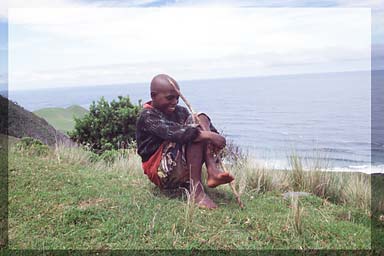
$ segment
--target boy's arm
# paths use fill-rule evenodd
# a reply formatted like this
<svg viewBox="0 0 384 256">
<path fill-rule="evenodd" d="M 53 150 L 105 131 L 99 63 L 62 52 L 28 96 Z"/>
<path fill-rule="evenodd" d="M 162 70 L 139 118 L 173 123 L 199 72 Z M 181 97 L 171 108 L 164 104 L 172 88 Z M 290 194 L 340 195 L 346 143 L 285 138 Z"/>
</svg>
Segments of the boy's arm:
<svg viewBox="0 0 384 256">
<path fill-rule="evenodd" d="M 217 147 L 217 148 L 222 149 L 225 147 L 226 143 L 226 138 L 221 135 L 215 132 L 211 131 L 200 131 L 199 135 L 197 137 L 194 141 L 194 142 L 207 141 L 211 142 L 211 143 Z"/>
<path fill-rule="evenodd" d="M 146 132 L 161 138 L 164 140 L 167 140 L 183 144 L 193 141 L 199 136 L 200 132 L 196 125 L 184 125 L 174 122 L 165 119 L 155 113 L 151 111 L 146 111 L 148 112 L 143 112 L 139 119 L 138 123 L 142 130 Z"/>
<path fill-rule="evenodd" d="M 222 136 L 213 125 L 209 117 L 205 114 L 204 114 L 209 120 L 209 131 L 200 130 L 200 134 L 199 135 L 193 142 L 208 141 L 210 142 L 220 149 L 222 149 L 224 148 L 226 144 L 226 140 L 225 137 Z"/>
<path fill-rule="evenodd" d="M 206 115 L 207 114 L 202 113 L 210 120 L 209 127 L 210 131 L 214 132 L 215 133 L 219 134 L 219 133 L 218 131 L 212 123 L 210 119 L 211 118 Z M 185 110 L 187 111 L 187 116 L 190 115 L 188 111 L 189 110 Z M 195 115 L 198 119 L 198 115 L 196 114 Z"/>
</svg>

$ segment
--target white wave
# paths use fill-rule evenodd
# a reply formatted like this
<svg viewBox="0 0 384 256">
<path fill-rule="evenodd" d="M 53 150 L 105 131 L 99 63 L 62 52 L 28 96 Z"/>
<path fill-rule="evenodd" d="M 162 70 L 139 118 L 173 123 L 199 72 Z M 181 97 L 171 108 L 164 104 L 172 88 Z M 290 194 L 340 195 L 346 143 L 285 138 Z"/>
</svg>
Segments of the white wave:
<svg viewBox="0 0 384 256">
<path fill-rule="evenodd" d="M 364 165 L 352 165 L 344 167 L 333 167 L 322 169 L 320 171 L 347 172 L 359 172 L 369 174 L 380 173 L 384 173 L 384 165 L 374 165 L 366 164 Z M 260 168 L 280 170 L 290 170 L 291 167 L 287 160 L 277 159 L 266 159 L 248 158 L 250 165 L 255 167 Z M 310 171 L 311 169 L 307 167 L 303 166 L 303 171 Z"/>
<path fill-rule="evenodd" d="M 345 172 L 359 172 L 368 174 L 379 173 L 384 173 L 384 165 L 375 166 L 369 165 L 354 165 L 356 166 L 340 167 L 335 167 L 324 170 L 326 171 Z"/>
</svg>

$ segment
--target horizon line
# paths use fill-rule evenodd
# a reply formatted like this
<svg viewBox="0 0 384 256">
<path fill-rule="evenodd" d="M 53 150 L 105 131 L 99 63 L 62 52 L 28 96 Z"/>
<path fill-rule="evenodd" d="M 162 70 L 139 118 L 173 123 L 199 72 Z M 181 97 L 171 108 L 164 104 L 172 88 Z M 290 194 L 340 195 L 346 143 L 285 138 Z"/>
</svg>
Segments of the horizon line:
<svg viewBox="0 0 384 256">
<path fill-rule="evenodd" d="M 178 79 L 178 82 L 186 82 L 201 81 L 222 80 L 241 79 L 254 78 L 277 77 L 287 77 L 291 76 L 310 75 L 332 74 L 343 73 L 356 73 L 361 72 L 384 71 L 384 67 L 380 68 L 367 70 L 339 71 L 327 72 L 314 72 L 300 73 L 280 74 L 270 75 L 272 74 L 264 75 L 246 76 L 230 77 L 208 78 L 198 79 L 200 78 L 192 79 Z M 58 89 L 74 88 L 95 87 L 111 86 L 124 85 L 133 85 L 150 83 L 150 81 L 145 82 L 133 82 L 125 83 L 123 82 L 119 83 L 103 84 L 81 85 L 60 86 L 56 87 L 48 87 L 26 88 L 18 88 L 10 90 L 8 85 L 6 86 L 7 90 L 3 90 L 1 87 L 0 93 L 6 92 L 23 91 L 28 91 L 45 90 L 49 89 L 53 90 Z M 0 86 L 6 85 L 4 82 Z"/>
</svg>

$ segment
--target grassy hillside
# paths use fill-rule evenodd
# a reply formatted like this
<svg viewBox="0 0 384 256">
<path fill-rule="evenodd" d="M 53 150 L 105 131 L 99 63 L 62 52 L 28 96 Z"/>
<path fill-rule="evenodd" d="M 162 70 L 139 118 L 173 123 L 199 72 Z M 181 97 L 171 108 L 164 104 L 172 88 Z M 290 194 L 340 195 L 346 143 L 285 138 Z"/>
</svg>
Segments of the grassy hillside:
<svg viewBox="0 0 384 256">
<path fill-rule="evenodd" d="M 13 146 L 9 158 L 9 249 L 183 249 L 369 249 L 371 241 L 370 213 L 366 209 L 345 203 L 335 204 L 328 200 L 314 195 L 297 199 L 283 199 L 281 192 L 275 189 L 263 190 L 263 179 L 267 180 L 274 175 L 272 170 L 262 178 L 260 170 L 253 170 L 252 179 L 242 179 L 236 174 L 245 208 L 239 208 L 229 186 L 224 186 L 214 189 L 208 189 L 208 194 L 220 205 L 218 210 L 204 210 L 196 208 L 188 199 L 188 195 L 180 192 L 166 193 L 162 192 L 150 183 L 140 168 L 140 160 L 131 150 L 126 157 L 117 159 L 112 164 L 100 161 L 92 162 L 90 153 L 78 148 L 59 147 L 45 155 L 38 155 L 32 150 L 17 148 Z M 259 182 L 256 187 L 251 183 L 254 179 Z"/>
<path fill-rule="evenodd" d="M 26 137 L 30 137 L 38 139 L 44 143 L 49 145 L 53 145 L 57 142 L 64 142 L 68 144 L 72 143 L 68 137 L 62 133 L 58 131 L 44 119 L 40 117 L 18 105 L 18 104 L 8 100 L 7 98 L 0 96 L 0 104 L 2 112 L 8 108 L 8 120 L 3 118 L 1 120 L 0 128 L 0 133 L 6 134 L 18 138 Z"/>
<path fill-rule="evenodd" d="M 33 112 L 38 116 L 43 118 L 49 122 L 55 129 L 59 130 L 65 133 L 73 129 L 75 124 L 74 117 L 79 118 L 83 117 L 89 111 L 82 107 L 77 105 L 74 105 L 67 108 L 44 108 Z"/>
<path fill-rule="evenodd" d="M 7 221 L 7 199 L 8 181 L 7 177 L 8 165 L 8 139 L 6 135 L 0 134 L 0 196 L 0 249 L 7 244 L 7 229 L 8 225 Z M 1 256 L 1 249 L 0 254 Z"/>
</svg>

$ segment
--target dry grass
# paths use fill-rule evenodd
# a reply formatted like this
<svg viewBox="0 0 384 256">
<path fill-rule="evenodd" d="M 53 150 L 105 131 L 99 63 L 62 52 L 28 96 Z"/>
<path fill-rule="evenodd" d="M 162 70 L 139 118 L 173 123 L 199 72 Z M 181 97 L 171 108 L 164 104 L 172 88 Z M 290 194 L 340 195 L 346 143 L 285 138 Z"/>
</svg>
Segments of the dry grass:
<svg viewBox="0 0 384 256">
<path fill-rule="evenodd" d="M 242 161 L 242 163 L 232 167 L 231 172 L 234 173 L 236 181 L 239 185 L 239 191 L 243 192 L 245 191 L 252 192 L 258 194 L 273 190 L 284 191 L 288 190 L 290 186 L 290 183 L 288 179 L 289 175 L 286 171 L 277 170 L 273 169 L 269 169 L 259 164 L 246 159 Z"/>
<path fill-rule="evenodd" d="M 301 157 L 295 154 L 293 154 L 289 157 L 289 161 L 291 168 L 291 183 L 294 191 L 299 191 L 304 190 L 306 189 L 306 185 L 303 165 L 302 162 Z"/>
<path fill-rule="evenodd" d="M 58 144 L 56 145 L 55 150 L 56 159 L 57 159 L 59 163 L 60 163 L 62 159 L 65 159 L 71 163 L 76 164 L 88 164 L 92 162 L 91 160 L 93 152 L 87 151 L 82 148 L 77 146 L 73 146 L 69 147 L 63 144 Z"/>
<path fill-rule="evenodd" d="M 108 169 L 108 170 L 120 172 L 124 172 L 141 171 L 141 161 L 140 156 L 136 154 L 136 150 L 134 149 L 123 149 L 124 152 L 117 157 L 113 162 L 114 163 L 107 164 L 109 163 L 104 163 L 101 161 L 99 168 L 101 170 L 106 168 L 107 165 Z"/>
<path fill-rule="evenodd" d="M 345 203 L 354 203 L 355 206 L 362 209 L 371 209 L 371 176 L 364 174 L 360 173 L 353 175 L 349 176 L 344 183 L 345 185 L 342 190 L 343 198 Z"/>
<path fill-rule="evenodd" d="M 285 170 L 277 170 L 268 168 L 246 157 L 237 160 L 236 164 L 232 164 L 230 169 L 234 174 L 238 183 L 242 183 L 243 190 L 251 192 L 262 193 L 269 191 L 287 192 L 288 191 L 303 191 L 311 193 L 327 200 L 357 207 L 369 211 L 371 198 L 371 188 L 370 175 L 362 173 L 353 173 L 331 172 L 327 171 L 328 161 L 323 159 L 324 156 L 317 155 L 317 157 L 305 158 L 298 156 L 295 152 L 288 157 L 290 168 Z"/>
<path fill-rule="evenodd" d="M 327 163 L 321 164 L 323 160 L 314 158 L 312 162 L 293 153 L 289 158 L 291 168 L 286 170 L 279 170 L 268 168 L 250 159 L 243 153 L 240 157 L 231 161 L 227 169 L 235 176 L 237 189 L 240 195 L 246 192 L 259 193 L 264 193 L 268 191 L 276 191 L 280 192 L 295 191 L 302 191 L 309 192 L 322 198 L 335 202 L 354 206 L 368 211 L 370 210 L 371 192 L 370 175 L 362 173 L 347 173 L 329 172 L 325 171 Z M 100 160 L 96 161 L 92 160 L 94 154 L 79 147 L 70 147 L 63 145 L 58 145 L 55 150 L 56 157 L 60 163 L 62 158 L 75 164 L 86 164 L 98 171 L 114 171 L 124 173 L 128 173 L 142 174 L 141 161 L 134 148 L 128 149 L 112 163 L 108 163 Z M 187 211 L 186 219 L 189 219 L 194 210 L 191 195 L 187 194 Z"/>
<path fill-rule="evenodd" d="M 372 197 L 372 209 L 375 214 L 382 216 L 384 215 L 384 185 L 383 187 L 384 181 L 384 175 L 382 174 L 376 174 L 371 176 L 372 192 L 375 192 L 371 195 Z M 381 222 L 384 222 L 382 219 Z"/>
<path fill-rule="evenodd" d="M 135 153 L 136 149 L 134 148 L 127 149 L 121 150 L 121 154 L 111 163 L 96 159 L 97 155 L 78 146 L 73 146 L 69 147 L 60 143 L 55 149 L 55 154 L 59 164 L 62 158 L 74 164 L 86 164 L 96 171 L 111 171 L 124 173 L 131 172 L 129 173 L 136 172 L 137 174 L 141 173 L 141 161 L 140 157 Z"/>
</svg>

